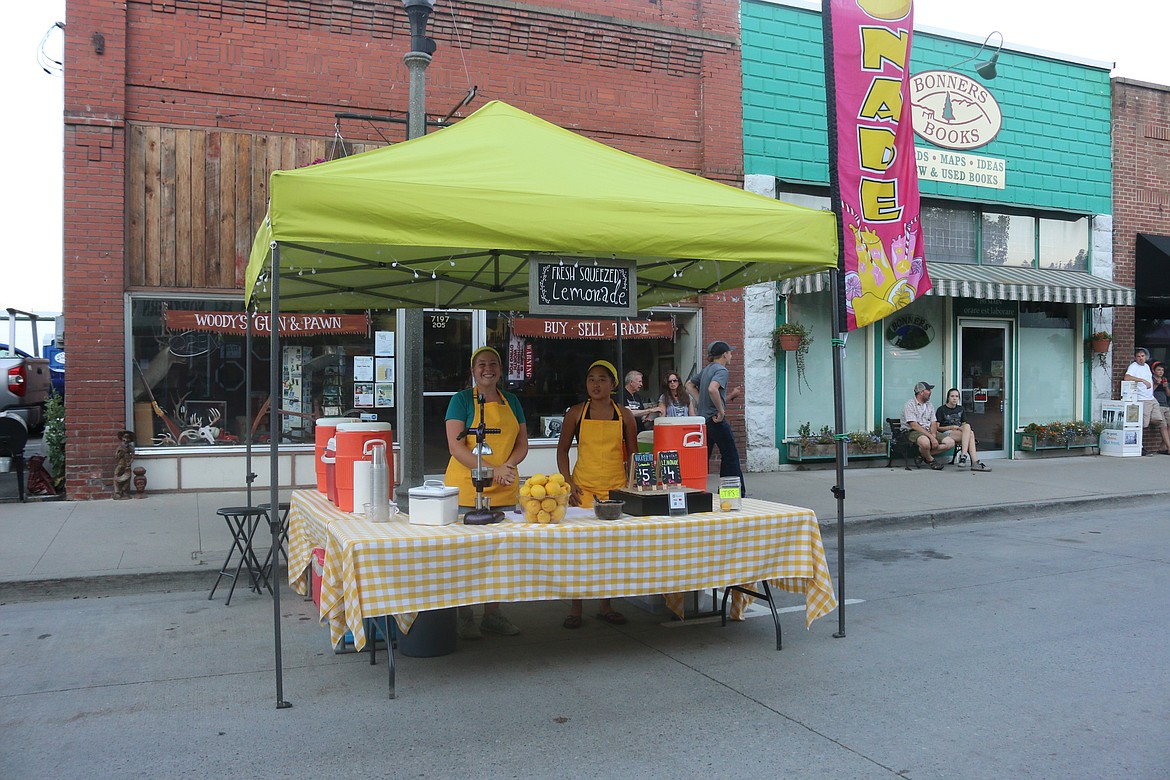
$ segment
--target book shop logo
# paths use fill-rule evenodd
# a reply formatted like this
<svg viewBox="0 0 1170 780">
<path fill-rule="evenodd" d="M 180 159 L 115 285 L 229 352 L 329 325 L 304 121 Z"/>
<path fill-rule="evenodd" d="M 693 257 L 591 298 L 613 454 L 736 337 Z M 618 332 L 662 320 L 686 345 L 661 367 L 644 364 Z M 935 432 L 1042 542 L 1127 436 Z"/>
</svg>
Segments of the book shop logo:
<svg viewBox="0 0 1170 780">
<path fill-rule="evenodd" d="M 965 75 L 949 71 L 926 71 L 910 77 L 910 90 L 914 131 L 921 138 L 943 148 L 962 150 L 974 149 L 990 143 L 1001 129 L 1003 118 L 1001 109 L 994 97 L 983 85 Z"/>
</svg>

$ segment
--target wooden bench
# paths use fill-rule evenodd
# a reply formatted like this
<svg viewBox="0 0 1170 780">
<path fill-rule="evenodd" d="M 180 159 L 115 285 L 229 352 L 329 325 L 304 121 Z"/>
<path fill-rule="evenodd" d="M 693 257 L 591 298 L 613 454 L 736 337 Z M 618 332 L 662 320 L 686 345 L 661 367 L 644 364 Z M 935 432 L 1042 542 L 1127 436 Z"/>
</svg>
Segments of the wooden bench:
<svg viewBox="0 0 1170 780">
<path fill-rule="evenodd" d="M 895 457 L 901 458 L 906 470 L 921 468 L 925 463 L 920 456 L 918 447 L 908 442 L 900 428 L 902 422 L 900 418 L 885 418 L 885 421 L 891 432 L 889 453 L 888 468 L 892 468 Z M 958 442 L 951 450 L 951 464 L 955 464 L 959 451 Z"/>
</svg>

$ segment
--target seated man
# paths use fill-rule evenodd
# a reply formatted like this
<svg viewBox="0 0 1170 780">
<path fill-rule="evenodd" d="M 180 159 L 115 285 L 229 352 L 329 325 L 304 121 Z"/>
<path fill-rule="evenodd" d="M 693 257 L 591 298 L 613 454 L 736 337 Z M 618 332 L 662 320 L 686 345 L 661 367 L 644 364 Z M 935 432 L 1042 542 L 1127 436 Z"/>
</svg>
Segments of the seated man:
<svg viewBox="0 0 1170 780">
<path fill-rule="evenodd" d="M 1161 406 L 1154 396 L 1154 382 L 1150 367 L 1147 363 L 1149 353 L 1143 346 L 1135 349 L 1135 359 L 1127 369 L 1123 379 L 1137 382 L 1137 399 L 1143 405 L 1143 427 L 1147 427 L 1153 422 L 1157 422 L 1164 445 L 1163 454 L 1170 454 L 1170 410 Z M 1148 454 L 1143 450 L 1143 455 Z"/>
<path fill-rule="evenodd" d="M 944 465 L 933 457 L 953 448 L 956 444 L 949 434 L 939 437 L 938 426 L 934 407 L 930 403 L 931 392 L 935 386 L 921 380 L 914 386 L 914 397 L 905 403 L 901 416 L 901 430 L 908 441 L 917 447 L 921 458 L 934 470 L 942 470 Z"/>
</svg>

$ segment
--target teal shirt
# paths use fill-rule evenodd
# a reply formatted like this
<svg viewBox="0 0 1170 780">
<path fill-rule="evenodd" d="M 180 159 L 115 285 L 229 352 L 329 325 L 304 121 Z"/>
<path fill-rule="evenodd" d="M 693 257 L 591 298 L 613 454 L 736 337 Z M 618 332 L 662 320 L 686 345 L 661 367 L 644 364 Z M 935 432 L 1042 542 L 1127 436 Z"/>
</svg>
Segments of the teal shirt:
<svg viewBox="0 0 1170 780">
<path fill-rule="evenodd" d="M 478 404 L 475 399 L 474 388 L 468 388 L 458 393 L 452 397 L 445 416 L 445 420 L 457 420 L 464 423 L 466 427 L 471 427 L 478 423 Z M 525 425 L 526 419 L 518 397 L 507 391 L 499 390 L 500 394 L 507 403 L 521 426 Z"/>
</svg>

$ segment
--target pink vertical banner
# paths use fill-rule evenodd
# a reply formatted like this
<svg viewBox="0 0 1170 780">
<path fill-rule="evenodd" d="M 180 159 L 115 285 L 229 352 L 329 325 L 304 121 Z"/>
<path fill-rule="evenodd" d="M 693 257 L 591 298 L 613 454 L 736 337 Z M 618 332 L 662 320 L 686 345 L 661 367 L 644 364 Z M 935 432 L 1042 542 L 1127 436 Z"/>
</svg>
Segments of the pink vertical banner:
<svg viewBox="0 0 1170 780">
<path fill-rule="evenodd" d="M 919 193 L 909 90 L 909 68 L 913 26 L 913 0 L 824 0 L 826 48 L 833 58 L 826 69 L 830 122 L 835 115 L 835 126 L 830 127 L 830 165 L 835 166 L 841 209 L 843 287 L 848 331 L 863 327 L 901 309 L 932 289 L 923 254 Z"/>
</svg>

